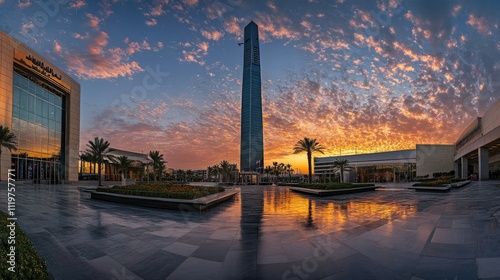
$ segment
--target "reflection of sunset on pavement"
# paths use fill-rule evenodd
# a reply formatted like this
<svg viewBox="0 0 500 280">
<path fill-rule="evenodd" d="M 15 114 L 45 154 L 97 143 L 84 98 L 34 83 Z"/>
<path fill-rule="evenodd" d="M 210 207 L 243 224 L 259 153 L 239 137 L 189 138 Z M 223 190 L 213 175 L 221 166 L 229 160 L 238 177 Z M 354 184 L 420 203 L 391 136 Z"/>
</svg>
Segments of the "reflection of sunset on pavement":
<svg viewBox="0 0 500 280">
<path fill-rule="evenodd" d="M 297 224 L 303 223 L 305 227 L 310 226 L 316 227 L 327 232 L 332 231 L 337 231 L 357 225 L 384 220 L 386 224 L 391 224 L 391 221 L 397 219 L 403 220 L 416 213 L 416 207 L 412 205 L 404 205 L 400 203 L 383 201 L 360 199 L 358 200 L 354 199 L 343 201 L 340 199 L 337 201 L 318 200 L 317 198 L 311 198 L 278 187 L 265 192 L 264 191 L 263 202 L 264 215 L 276 215 L 278 219 L 280 215 L 286 216 L 288 220 L 293 215 Z"/>
</svg>

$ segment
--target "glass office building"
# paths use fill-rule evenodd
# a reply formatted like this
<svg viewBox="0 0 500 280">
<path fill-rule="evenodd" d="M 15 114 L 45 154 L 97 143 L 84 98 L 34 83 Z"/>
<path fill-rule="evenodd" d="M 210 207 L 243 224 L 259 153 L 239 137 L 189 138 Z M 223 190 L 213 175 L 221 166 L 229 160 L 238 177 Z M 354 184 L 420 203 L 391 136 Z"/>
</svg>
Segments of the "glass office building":
<svg viewBox="0 0 500 280">
<path fill-rule="evenodd" d="M 64 179 L 64 153 L 61 153 L 61 149 L 64 148 L 64 137 L 63 116 L 65 116 L 64 103 L 64 95 L 53 89 L 47 88 L 42 84 L 38 84 L 32 81 L 21 73 L 14 72 L 13 102 L 12 117 L 12 131 L 16 136 L 18 140 L 18 150 L 12 153 L 12 164 L 17 171 L 17 180 L 26 180 L 58 182 Z"/>
<path fill-rule="evenodd" d="M 415 149 L 391 151 L 386 152 L 340 156 L 318 157 L 314 157 L 314 171 L 315 175 L 325 178 L 339 178 L 340 172 L 334 167 L 334 163 L 337 159 L 349 161 L 349 166 L 344 172 L 344 182 L 396 182 L 413 181 L 420 177 L 427 177 L 432 178 L 435 173 L 448 173 L 454 170 L 453 158 L 455 153 L 455 146 L 442 144 L 417 144 Z"/>
<path fill-rule="evenodd" d="M 241 139 L 240 162 L 240 170 L 243 172 L 257 172 L 262 173 L 264 165 L 263 131 L 262 110 L 261 83 L 260 58 L 259 47 L 258 26 L 252 21 L 244 28 L 244 57 L 243 72 L 242 95 L 241 122 Z"/>
<path fill-rule="evenodd" d="M 1 170 L 2 178 L 5 181 L 8 167 L 15 170 L 16 180 L 37 183 L 59 183 L 78 180 L 79 115 L 80 105 L 80 85 L 66 74 L 39 55 L 3 32 L 0 32 L 2 62 L 0 80 L 1 91 L 0 98 L 3 105 L 0 109 L 0 125 L 7 126 L 17 138 L 17 149 L 10 152 L 3 150 Z"/>
</svg>

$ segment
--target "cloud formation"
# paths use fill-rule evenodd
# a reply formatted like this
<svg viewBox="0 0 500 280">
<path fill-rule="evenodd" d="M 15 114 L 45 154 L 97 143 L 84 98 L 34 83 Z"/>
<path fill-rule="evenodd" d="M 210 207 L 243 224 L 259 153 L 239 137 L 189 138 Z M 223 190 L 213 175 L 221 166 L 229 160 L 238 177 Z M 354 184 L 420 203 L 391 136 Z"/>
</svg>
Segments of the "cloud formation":
<svg viewBox="0 0 500 280">
<path fill-rule="evenodd" d="M 15 25 L 24 38 L 38 31 L 33 41 L 40 45 L 39 49 L 63 58 L 63 66 L 82 81 L 96 79 L 134 79 L 148 62 L 163 63 L 172 72 L 181 73 L 176 80 L 168 81 L 161 90 L 153 91 L 147 100 L 137 101 L 132 108 L 110 107 L 101 112 L 96 112 L 91 124 L 82 124 L 82 137 L 99 136 L 112 139 L 115 147 L 138 151 L 145 149 L 162 151 L 173 168 L 202 168 L 224 159 L 238 163 L 239 147 L 239 112 L 241 93 L 241 57 L 233 52 L 235 44 L 243 39 L 243 28 L 252 19 L 258 24 L 260 33 L 264 105 L 266 161 L 293 159 L 291 149 L 297 140 L 305 136 L 316 138 L 327 147 L 327 154 L 331 155 L 413 148 L 416 143 L 453 143 L 460 132 L 473 119 L 484 112 L 493 101 L 500 97 L 500 40 L 498 3 L 486 1 L 480 5 L 469 1 L 400 1 L 396 0 L 304 1 L 291 4 L 284 1 L 200 1 L 188 0 L 122 1 L 108 0 L 95 3 L 74 0 L 50 21 L 59 23 L 50 26 L 80 26 L 72 29 L 39 28 L 31 18 Z M 98 122 L 103 122 L 106 129 L 92 128 Z M 17 1 L 10 5 L 17 9 L 18 4 L 30 1 Z M 22 11 L 31 10 L 27 5 Z"/>
<path fill-rule="evenodd" d="M 69 7 L 75 9 L 79 9 L 85 6 L 86 4 L 86 2 L 82 0 L 76 0 L 78 1 L 74 1 L 69 3 Z"/>
<path fill-rule="evenodd" d="M 130 61 L 125 51 L 119 48 L 107 48 L 109 36 L 105 31 L 98 31 L 89 43 L 85 51 L 78 52 L 64 53 L 69 70 L 78 77 L 84 79 L 104 79 L 130 76 L 137 72 L 141 72 L 143 70 L 136 61 Z M 139 46 L 139 48 L 143 48 L 143 46 Z"/>
</svg>

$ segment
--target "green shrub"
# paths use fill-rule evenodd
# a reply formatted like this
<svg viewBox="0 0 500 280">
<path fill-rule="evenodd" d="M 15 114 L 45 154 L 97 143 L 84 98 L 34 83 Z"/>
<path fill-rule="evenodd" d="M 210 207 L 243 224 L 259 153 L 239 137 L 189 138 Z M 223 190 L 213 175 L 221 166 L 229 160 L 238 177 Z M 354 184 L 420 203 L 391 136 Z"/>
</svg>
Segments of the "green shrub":
<svg viewBox="0 0 500 280">
<path fill-rule="evenodd" d="M 450 184 L 452 182 L 451 179 L 446 179 L 448 180 L 438 180 L 423 182 L 413 184 L 413 186 L 423 186 L 438 187 L 442 185 Z"/>
<path fill-rule="evenodd" d="M 7 220 L 8 216 L 4 213 L 0 211 L 0 228 L 1 226 L 0 235 L 0 240 L 1 244 L 0 249 L 0 253 L 2 256 L 2 262 L 0 262 L 0 279 L 25 280 L 39 280 L 51 279 L 50 275 L 47 271 L 45 260 L 40 257 L 29 239 L 16 223 L 15 235 L 15 244 L 8 244 L 8 238 L 10 231 L 7 225 L 11 222 Z M 15 272 L 12 272 L 7 269 L 11 266 L 6 261 L 6 257 L 10 250 L 10 246 L 15 246 L 15 253 L 16 259 Z"/>
<path fill-rule="evenodd" d="M 128 186 L 115 186 L 111 188 L 97 188 L 97 192 L 103 192 L 127 195 L 143 196 L 148 197 L 170 198 L 177 199 L 194 199 L 213 194 L 225 191 L 224 187 L 215 187 L 195 186 L 178 184 L 170 182 L 152 182 L 150 183 L 140 183 Z"/>
<path fill-rule="evenodd" d="M 435 178 L 440 177 L 453 177 L 455 175 L 455 171 L 453 170 L 452 170 L 448 172 L 439 172 L 433 173 L 433 177 Z"/>
<path fill-rule="evenodd" d="M 443 177 L 434 178 L 436 179 L 422 181 L 418 183 L 413 184 L 413 186 L 439 186 L 454 183 L 459 182 L 464 180 L 462 179 L 457 179 L 453 177 L 449 176 L 441 176 Z"/>
<path fill-rule="evenodd" d="M 306 183 L 300 183 L 296 185 L 297 187 L 314 189 L 331 190 L 349 189 L 352 188 L 363 187 L 374 186 L 374 184 L 369 183 L 363 184 L 343 183 L 310 183 L 312 184 Z"/>
</svg>

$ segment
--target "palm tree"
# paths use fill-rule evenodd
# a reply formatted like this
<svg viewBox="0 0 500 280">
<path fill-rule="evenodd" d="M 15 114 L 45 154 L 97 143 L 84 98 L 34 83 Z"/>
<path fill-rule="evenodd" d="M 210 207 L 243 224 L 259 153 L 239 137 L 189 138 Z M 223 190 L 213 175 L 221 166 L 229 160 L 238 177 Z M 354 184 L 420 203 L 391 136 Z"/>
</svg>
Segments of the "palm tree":
<svg viewBox="0 0 500 280">
<path fill-rule="evenodd" d="M 183 170 L 180 169 L 176 171 L 176 177 L 177 181 L 185 181 L 186 176 L 186 172 Z"/>
<path fill-rule="evenodd" d="M 288 164 L 284 167 L 286 167 L 286 172 L 288 173 L 289 177 L 290 180 L 291 178 L 291 174 L 293 173 L 292 166 L 291 164 Z"/>
<path fill-rule="evenodd" d="M 286 165 L 284 163 L 280 163 L 279 166 L 279 173 L 281 176 L 285 174 L 286 170 Z"/>
<path fill-rule="evenodd" d="M 219 165 L 220 167 L 222 178 L 222 182 L 226 182 L 227 178 L 231 171 L 231 164 L 226 160 L 222 160 Z"/>
<path fill-rule="evenodd" d="M 312 183 L 312 164 L 311 166 L 312 154 L 314 152 L 319 152 L 323 154 L 324 154 L 324 151 L 325 147 L 323 147 L 320 143 L 315 140 L 317 139 L 310 139 L 306 137 L 303 138 L 305 139 L 302 139 L 297 142 L 294 147 L 294 152 L 292 153 L 297 154 L 303 152 L 307 152 L 308 167 L 309 177 L 308 176 L 309 183 Z"/>
<path fill-rule="evenodd" d="M 166 161 L 163 158 L 163 154 L 159 154 L 161 153 L 158 151 L 150 151 L 149 154 L 148 154 L 152 161 L 153 171 L 155 175 L 155 182 L 165 167 L 165 165 Z"/>
<path fill-rule="evenodd" d="M 121 174 L 122 181 L 126 179 L 126 175 L 124 174 L 127 174 L 132 165 L 132 160 L 131 160 L 126 156 L 122 155 L 122 156 L 117 157 L 115 162 L 116 162 L 118 168 L 118 172 L 122 173 Z"/>
<path fill-rule="evenodd" d="M 340 182 L 343 183 L 344 183 L 344 177 L 343 179 L 344 170 L 349 169 L 349 161 L 346 159 L 339 159 L 337 158 L 333 164 L 332 165 L 332 166 L 340 171 Z"/>
<path fill-rule="evenodd" d="M 194 172 L 191 170 L 187 170 L 186 173 L 186 177 L 187 181 L 192 181 L 192 176 L 193 178 Z"/>
<path fill-rule="evenodd" d="M 275 181 L 277 182 L 277 179 L 279 179 L 278 177 L 279 173 L 279 166 L 278 162 L 273 162 L 273 167 L 272 165 L 273 171 L 273 175 L 277 176 L 277 178 Z"/>
<path fill-rule="evenodd" d="M 5 127 L 0 125 L 0 172 L 1 170 L 1 161 L 2 149 L 5 148 L 10 151 L 15 150 L 17 150 L 17 140 L 15 135 L 11 132 L 10 131 L 8 127 Z M 0 175 L 0 179 L 1 181 L 1 177 Z"/>
<path fill-rule="evenodd" d="M 89 142 L 87 145 L 88 149 L 87 152 L 92 156 L 94 160 L 97 164 L 98 174 L 98 186 L 102 186 L 101 179 L 101 167 L 105 160 L 109 158 L 111 158 L 109 154 L 108 156 L 109 149 L 108 149 L 110 144 L 109 142 L 104 140 L 103 138 L 95 137 L 94 141 L 93 142 L 89 140 Z"/>
<path fill-rule="evenodd" d="M 265 167 L 264 171 L 267 175 L 267 181 L 269 184 L 269 174 L 272 173 L 273 169 L 270 165 L 269 165 Z"/>
<path fill-rule="evenodd" d="M 207 169 L 207 178 L 208 176 L 207 180 L 210 181 L 211 181 L 212 174 L 214 173 L 213 167 L 212 166 L 208 166 Z"/>
<path fill-rule="evenodd" d="M 236 173 L 240 170 L 237 168 L 237 164 L 230 164 L 230 174 L 234 175 L 232 177 L 233 181 L 236 181 Z M 230 178 L 231 180 L 231 175 Z"/>
<path fill-rule="evenodd" d="M 220 169 L 219 165 L 216 164 L 212 166 L 212 169 L 214 173 L 216 176 L 216 181 L 219 181 L 220 177 Z"/>
</svg>

